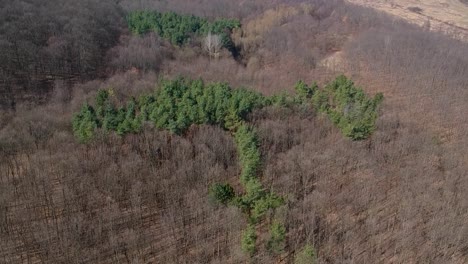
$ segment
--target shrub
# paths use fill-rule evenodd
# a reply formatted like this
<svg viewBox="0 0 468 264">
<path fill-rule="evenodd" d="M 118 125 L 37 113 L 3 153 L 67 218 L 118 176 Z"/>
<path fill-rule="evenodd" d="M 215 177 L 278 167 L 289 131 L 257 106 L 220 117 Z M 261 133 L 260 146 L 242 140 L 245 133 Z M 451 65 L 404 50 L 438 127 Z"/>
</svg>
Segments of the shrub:
<svg viewBox="0 0 468 264">
<path fill-rule="evenodd" d="M 251 211 L 256 201 L 260 199 L 265 195 L 265 191 L 260 181 L 256 178 L 251 178 L 248 182 L 244 183 L 244 187 L 246 190 L 246 194 L 241 197 L 236 198 L 235 203 L 235 205 L 242 209 L 245 213 L 251 214 Z M 251 221 L 254 222 L 256 221 Z"/>
<path fill-rule="evenodd" d="M 270 252 L 277 253 L 281 253 L 284 248 L 284 244 L 286 236 L 286 229 L 283 224 L 277 221 L 274 221 L 271 226 L 270 229 L 270 238 L 268 242 L 267 243 L 267 247 Z"/>
<path fill-rule="evenodd" d="M 320 112 L 326 112 L 329 108 L 329 99 L 327 93 L 324 91 L 320 90 L 315 93 L 314 94 L 312 98 L 312 103 L 316 110 Z"/>
<path fill-rule="evenodd" d="M 209 190 L 209 195 L 211 199 L 225 205 L 232 201 L 235 195 L 233 187 L 228 184 L 222 184 L 216 183 L 211 186 Z"/>
<path fill-rule="evenodd" d="M 307 244 L 300 250 L 300 251 L 296 253 L 294 261 L 294 264 L 312 264 L 316 263 L 316 256 L 314 248 L 311 245 Z"/>
<path fill-rule="evenodd" d="M 293 98 L 288 94 L 286 92 L 282 92 L 282 93 L 270 96 L 268 99 L 268 103 L 267 104 L 276 106 L 285 107 L 289 107 L 295 105 L 297 100 L 294 99 L 296 98 Z M 300 101 L 302 102 L 302 98 Z"/>
<path fill-rule="evenodd" d="M 299 98 L 298 98 L 301 103 L 311 99 L 314 94 L 318 89 L 318 87 L 316 83 L 312 84 L 314 85 L 309 86 L 304 82 L 301 80 L 296 83 L 295 88 L 296 94 L 297 94 Z"/>
<path fill-rule="evenodd" d="M 253 207 L 251 213 L 251 220 L 254 222 L 258 221 L 261 217 L 263 217 L 268 210 L 277 208 L 284 204 L 284 199 L 281 197 L 273 193 L 268 193 L 255 200 L 254 199 Z"/>
<path fill-rule="evenodd" d="M 235 134 L 235 138 L 241 164 L 242 170 L 241 177 L 241 181 L 245 186 L 251 180 L 256 177 L 256 174 L 260 165 L 260 152 L 258 148 L 257 136 L 256 135 L 252 128 L 245 124 L 241 124 Z"/>
<path fill-rule="evenodd" d="M 94 108 L 89 105 L 85 103 L 77 114 L 75 114 L 72 121 L 72 125 L 74 134 L 78 139 L 81 143 L 86 143 L 90 141 L 94 135 L 94 131 L 99 125 Z"/>
<path fill-rule="evenodd" d="M 249 224 L 247 227 L 247 229 L 243 232 L 242 236 L 241 245 L 242 250 L 247 253 L 251 256 L 255 253 L 256 249 L 256 241 L 257 237 L 255 228 L 254 226 Z"/>
<path fill-rule="evenodd" d="M 327 85 L 324 90 L 320 90 L 315 92 L 312 97 L 312 103 L 318 111 L 327 113 L 329 118 L 342 132 L 346 136 L 354 140 L 360 140 L 368 138 L 372 134 L 375 129 L 375 123 L 378 116 L 377 112 L 378 108 L 383 99 L 383 95 L 380 93 L 373 98 L 368 97 L 361 88 L 356 87 L 352 81 L 341 75 L 332 82 Z"/>
</svg>

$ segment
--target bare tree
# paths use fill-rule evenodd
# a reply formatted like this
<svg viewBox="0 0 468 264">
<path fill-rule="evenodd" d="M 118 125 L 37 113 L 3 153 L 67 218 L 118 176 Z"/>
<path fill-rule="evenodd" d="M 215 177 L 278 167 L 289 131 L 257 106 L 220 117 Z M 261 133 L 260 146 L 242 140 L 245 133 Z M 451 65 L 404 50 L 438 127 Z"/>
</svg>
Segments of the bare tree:
<svg viewBox="0 0 468 264">
<path fill-rule="evenodd" d="M 220 35 L 216 35 L 209 32 L 207 36 L 205 37 L 204 42 L 204 47 L 206 51 L 210 54 L 210 58 L 212 56 L 216 58 L 220 57 L 219 56 L 219 53 L 222 47 L 222 39 Z"/>
</svg>

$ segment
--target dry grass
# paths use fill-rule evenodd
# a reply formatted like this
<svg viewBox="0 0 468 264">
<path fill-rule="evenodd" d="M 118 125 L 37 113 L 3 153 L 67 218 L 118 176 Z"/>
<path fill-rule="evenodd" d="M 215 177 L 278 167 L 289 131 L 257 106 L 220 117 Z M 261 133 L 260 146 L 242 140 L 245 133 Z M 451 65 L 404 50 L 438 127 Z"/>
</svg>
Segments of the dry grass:
<svg viewBox="0 0 468 264">
<path fill-rule="evenodd" d="M 427 21 L 429 21 L 431 30 L 442 31 L 461 39 L 468 41 L 468 1 L 464 0 L 426 0 L 422 1 L 416 0 L 394 0 L 390 1 L 382 0 L 346 0 L 349 2 L 356 4 L 374 8 L 391 14 L 404 19 L 412 23 L 420 25 L 427 25 Z M 409 9 L 416 8 L 421 8 L 422 12 L 414 12 Z"/>
</svg>

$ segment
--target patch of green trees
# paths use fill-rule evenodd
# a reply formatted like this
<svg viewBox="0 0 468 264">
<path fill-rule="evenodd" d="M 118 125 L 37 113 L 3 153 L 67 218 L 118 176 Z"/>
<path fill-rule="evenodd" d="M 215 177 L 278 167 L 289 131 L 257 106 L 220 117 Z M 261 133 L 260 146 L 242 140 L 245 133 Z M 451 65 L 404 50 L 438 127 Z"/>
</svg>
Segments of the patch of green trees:
<svg viewBox="0 0 468 264">
<path fill-rule="evenodd" d="M 124 106 L 117 107 L 112 103 L 111 92 L 107 90 L 100 90 L 97 94 L 94 107 L 87 103 L 82 108 L 73 118 L 73 126 L 75 135 L 83 142 L 87 142 L 93 138 L 96 129 L 100 128 L 106 132 L 113 131 L 120 135 L 139 132 L 143 122 L 152 122 L 157 128 L 169 130 L 175 134 L 182 135 L 191 124 L 203 124 L 218 125 L 228 130 L 234 131 L 245 118 L 254 108 L 263 106 L 269 102 L 264 96 L 247 89 L 231 89 L 227 84 L 219 83 L 213 83 L 206 85 L 200 80 L 189 80 L 180 78 L 175 80 L 161 82 L 160 87 L 152 94 L 141 96 L 137 99 L 133 98 Z"/>
<path fill-rule="evenodd" d="M 270 191 L 266 191 L 262 185 L 258 176 L 261 160 L 257 136 L 253 127 L 249 126 L 245 121 L 248 114 L 254 109 L 273 104 L 275 102 L 258 93 L 245 89 L 231 89 L 227 84 L 219 83 L 206 84 L 200 80 L 180 79 L 162 81 L 160 87 L 153 94 L 140 96 L 138 100 L 132 98 L 125 106 L 117 107 L 112 103 L 111 91 L 105 90 L 98 91 L 95 101 L 95 108 L 86 103 L 73 119 L 73 129 L 76 136 L 80 141 L 86 143 L 92 139 L 97 129 L 107 132 L 114 131 L 119 135 L 140 132 L 143 122 L 152 122 L 157 128 L 168 130 L 181 136 L 192 124 L 203 124 L 218 125 L 231 132 L 235 138 L 242 170 L 240 181 L 245 189 L 245 193 L 236 196 L 232 187 L 228 184 L 215 184 L 210 187 L 209 192 L 211 198 L 223 204 L 238 206 L 248 216 L 249 228 L 253 228 L 269 210 L 273 210 L 283 204 L 283 198 Z M 247 229 L 250 241 L 255 239 Z M 248 252 L 251 252 L 250 246 Z"/>
<path fill-rule="evenodd" d="M 73 119 L 72 126 L 75 137 L 81 142 L 84 143 L 88 142 L 93 136 L 96 130 L 99 126 L 99 121 L 97 117 L 96 113 L 93 107 L 85 103 L 77 114 L 75 114 Z"/>
<path fill-rule="evenodd" d="M 192 36 L 203 36 L 209 33 L 216 34 L 221 36 L 224 47 L 229 48 L 232 44 L 230 34 L 233 29 L 240 27 L 240 21 L 233 19 L 219 19 L 211 22 L 207 19 L 190 15 L 183 15 L 172 12 L 161 13 L 156 11 L 132 11 L 127 17 L 127 21 L 129 29 L 136 34 L 141 35 L 152 31 L 155 32 L 162 37 L 169 40 L 175 45 L 184 45 Z"/>
<path fill-rule="evenodd" d="M 295 254 L 294 263 L 295 264 L 314 264 L 317 262 L 316 259 L 316 254 L 314 249 L 311 245 L 307 244 L 302 248 L 302 249 Z"/>
<path fill-rule="evenodd" d="M 378 93 L 374 98 L 370 98 L 359 88 L 344 76 L 340 76 L 323 89 L 319 89 L 318 84 L 308 85 L 301 81 L 296 84 L 296 96 L 290 96 L 285 94 L 267 97 L 248 89 L 233 89 L 224 83 L 214 83 L 206 84 L 200 80 L 191 80 L 182 78 L 161 81 L 160 86 L 153 94 L 143 95 L 137 99 L 131 98 L 125 106 L 116 107 L 112 100 L 112 90 L 100 90 L 95 97 L 95 108 L 86 102 L 73 118 L 73 131 L 78 140 L 85 143 L 93 139 L 95 132 L 99 129 L 106 133 L 114 131 L 119 135 L 139 132 L 145 122 L 150 122 L 160 129 L 168 130 L 182 136 L 191 125 L 206 124 L 219 126 L 230 132 L 234 137 L 241 167 L 240 182 L 244 189 L 243 193 L 236 195 L 233 187 L 228 184 L 213 184 L 209 189 L 210 198 L 224 205 L 233 205 L 241 209 L 247 217 L 248 225 L 242 236 L 242 248 L 251 256 L 256 250 L 256 225 L 270 212 L 272 216 L 276 209 L 284 204 L 284 199 L 270 190 L 265 189 L 259 178 L 261 163 L 261 156 L 258 137 L 254 128 L 247 123 L 247 116 L 255 109 L 267 106 L 287 107 L 297 105 L 314 107 L 317 111 L 326 113 L 333 122 L 340 128 L 344 135 L 356 140 L 367 138 L 374 131 L 377 109 L 384 97 Z M 271 252 L 278 253 L 282 250 L 286 233 L 284 226 L 279 222 L 273 222 L 267 247 Z"/>
<path fill-rule="evenodd" d="M 375 131 L 375 123 L 378 116 L 378 108 L 383 100 L 383 94 L 379 93 L 372 98 L 366 95 L 362 89 L 358 87 L 349 79 L 345 75 L 340 75 L 333 81 L 326 85 L 324 89 L 319 89 L 316 84 L 309 86 L 301 81 L 296 84 L 296 90 L 300 102 L 306 101 L 310 101 L 317 111 L 325 113 L 336 126 L 340 129 L 344 136 L 351 138 L 353 140 L 362 140 L 367 138 Z"/>
<path fill-rule="evenodd" d="M 277 254 L 282 252 L 284 248 L 285 239 L 286 235 L 286 229 L 282 223 L 278 221 L 274 221 L 271 226 L 270 229 L 270 239 L 268 240 L 267 247 L 269 251 Z"/>
<path fill-rule="evenodd" d="M 243 251 L 247 253 L 251 256 L 256 252 L 256 240 L 257 238 L 255 226 L 251 225 L 250 223 L 244 232 L 243 231 L 241 242 L 241 247 Z"/>
<path fill-rule="evenodd" d="M 209 187 L 209 195 L 210 197 L 213 201 L 221 203 L 225 205 L 232 201 L 235 196 L 235 192 L 232 186 L 228 184 L 224 184 L 216 183 Z"/>
</svg>

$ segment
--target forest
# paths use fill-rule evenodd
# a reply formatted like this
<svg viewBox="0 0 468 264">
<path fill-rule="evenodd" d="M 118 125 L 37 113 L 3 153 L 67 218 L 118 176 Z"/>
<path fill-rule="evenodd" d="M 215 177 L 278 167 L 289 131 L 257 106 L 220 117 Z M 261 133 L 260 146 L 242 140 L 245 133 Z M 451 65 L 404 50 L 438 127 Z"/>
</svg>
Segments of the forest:
<svg viewBox="0 0 468 264">
<path fill-rule="evenodd" d="M 388 14 L 341 0 L 302 0 L 244 1 L 210 0 L 189 1 L 129 0 L 39 1 L 25 0 L 0 1 L 0 263 L 416 263 L 468 263 L 467 147 L 468 43 L 454 36 L 429 27 L 412 24 Z"/>
</svg>

